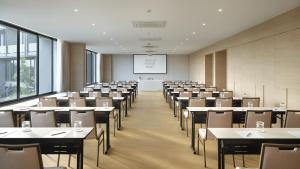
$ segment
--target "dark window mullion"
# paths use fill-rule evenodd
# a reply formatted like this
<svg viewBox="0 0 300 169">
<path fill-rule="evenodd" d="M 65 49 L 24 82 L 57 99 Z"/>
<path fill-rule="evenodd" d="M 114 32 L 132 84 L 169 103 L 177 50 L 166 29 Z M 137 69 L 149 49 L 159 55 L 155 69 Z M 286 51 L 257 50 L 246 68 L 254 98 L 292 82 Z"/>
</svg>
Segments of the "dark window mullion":
<svg viewBox="0 0 300 169">
<path fill-rule="evenodd" d="M 18 28 L 17 33 L 17 99 L 20 99 L 20 31 Z"/>
</svg>

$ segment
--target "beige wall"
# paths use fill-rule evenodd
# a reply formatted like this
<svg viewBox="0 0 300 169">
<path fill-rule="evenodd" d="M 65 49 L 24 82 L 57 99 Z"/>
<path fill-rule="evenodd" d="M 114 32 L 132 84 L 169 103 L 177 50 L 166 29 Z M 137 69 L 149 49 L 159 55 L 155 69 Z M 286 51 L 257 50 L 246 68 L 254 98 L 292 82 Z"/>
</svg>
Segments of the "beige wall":
<svg viewBox="0 0 300 169">
<path fill-rule="evenodd" d="M 112 80 L 112 55 L 110 54 L 103 54 L 101 57 L 101 76 L 102 74 L 101 78 L 101 82 L 111 82 Z"/>
<path fill-rule="evenodd" d="M 281 102 L 285 102 L 286 94 L 286 89 L 288 89 L 288 106 L 293 107 L 300 107 L 300 65 L 300 7 L 295 9 L 252 28 L 200 50 L 190 55 L 190 79 L 203 82 L 205 78 L 204 57 L 207 54 L 222 50 L 227 48 L 227 88 L 235 91 L 236 95 L 246 94 L 250 96 L 258 96 L 263 97 L 263 86 L 265 90 L 264 95 L 265 106 L 273 106 L 277 105 Z"/>
<path fill-rule="evenodd" d="M 63 86 L 63 90 L 66 91 L 78 91 L 82 89 L 85 85 L 86 83 L 86 58 L 86 45 L 83 43 L 78 43 L 62 42 L 62 48 L 63 68 L 63 72 L 62 76 L 63 82 L 62 80 Z"/>
</svg>

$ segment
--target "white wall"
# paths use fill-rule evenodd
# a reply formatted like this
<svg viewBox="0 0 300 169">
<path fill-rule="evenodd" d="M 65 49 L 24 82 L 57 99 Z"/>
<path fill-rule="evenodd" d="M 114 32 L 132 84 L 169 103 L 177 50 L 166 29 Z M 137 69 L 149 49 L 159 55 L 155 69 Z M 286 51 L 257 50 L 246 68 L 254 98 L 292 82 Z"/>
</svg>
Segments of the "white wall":
<svg viewBox="0 0 300 169">
<path fill-rule="evenodd" d="M 130 80 L 134 79 L 137 80 L 140 76 L 144 79 L 150 78 L 164 80 L 189 80 L 189 60 L 188 56 L 184 55 L 167 55 L 167 74 L 134 74 L 133 71 L 133 55 L 121 55 L 115 54 L 117 55 L 112 55 L 112 80 Z"/>
</svg>

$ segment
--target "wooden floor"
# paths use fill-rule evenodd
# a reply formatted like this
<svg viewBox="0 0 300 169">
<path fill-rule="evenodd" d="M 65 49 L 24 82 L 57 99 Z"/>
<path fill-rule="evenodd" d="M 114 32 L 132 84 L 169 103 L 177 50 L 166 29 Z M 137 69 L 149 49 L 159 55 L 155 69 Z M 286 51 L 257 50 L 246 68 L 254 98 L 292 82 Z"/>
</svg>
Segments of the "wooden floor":
<svg viewBox="0 0 300 169">
<path fill-rule="evenodd" d="M 200 147 L 200 155 L 194 155 L 190 147 L 190 137 L 186 137 L 186 132 L 180 130 L 178 118 L 173 117 L 172 112 L 165 101 L 161 92 L 144 92 L 138 94 L 137 99 L 128 113 L 129 113 L 128 117 L 123 121 L 123 126 L 122 130 L 117 132 L 115 137 L 114 137 L 111 129 L 111 147 L 109 154 L 107 155 L 100 154 L 100 164 L 99 168 L 108 169 L 199 169 L 204 168 L 203 164 L 202 147 Z M 96 140 L 86 140 L 84 147 L 84 169 L 92 169 L 96 168 Z M 208 141 L 207 150 L 207 168 L 217 168 L 216 141 Z M 43 155 L 44 166 L 55 166 L 57 157 L 56 155 L 52 156 Z M 257 166 L 258 156 L 246 156 L 246 166 L 249 167 Z M 226 168 L 234 168 L 232 162 L 232 156 L 226 156 Z M 67 166 L 67 156 L 61 156 L 61 166 Z M 75 156 L 72 159 L 71 168 L 76 168 L 76 161 Z M 241 156 L 236 156 L 236 163 L 241 167 Z"/>
</svg>

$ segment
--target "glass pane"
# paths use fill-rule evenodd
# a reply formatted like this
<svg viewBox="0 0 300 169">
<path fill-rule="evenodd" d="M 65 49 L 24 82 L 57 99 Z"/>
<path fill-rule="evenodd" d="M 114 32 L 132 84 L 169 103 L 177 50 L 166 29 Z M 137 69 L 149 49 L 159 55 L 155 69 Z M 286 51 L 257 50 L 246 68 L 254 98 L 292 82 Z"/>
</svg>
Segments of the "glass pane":
<svg viewBox="0 0 300 169">
<path fill-rule="evenodd" d="M 92 82 L 92 70 L 91 72 L 92 68 L 92 53 L 89 51 L 87 51 L 87 54 L 86 65 L 87 63 L 86 67 L 87 65 L 86 72 L 87 70 L 86 74 L 87 80 L 87 84 L 93 83 Z"/>
<path fill-rule="evenodd" d="M 36 95 L 36 74 L 37 69 L 36 69 L 37 49 L 37 37 L 36 35 L 21 31 L 20 34 L 20 97 L 25 97 L 29 96 Z"/>
<path fill-rule="evenodd" d="M 43 94 L 48 93 L 52 91 L 52 40 L 41 36 L 39 36 L 39 94 Z"/>
<path fill-rule="evenodd" d="M 96 80 L 96 69 L 95 71 L 96 67 L 95 68 L 96 60 L 96 53 L 95 52 L 91 53 L 93 54 L 92 63 L 92 69 L 91 67 L 92 75 L 92 83 L 95 83 L 96 82 L 95 78 Z"/>
<path fill-rule="evenodd" d="M 2 102 L 10 100 L 17 99 L 17 30 L 0 24 L 0 102 Z"/>
<path fill-rule="evenodd" d="M 59 60 L 57 54 L 57 41 L 53 41 L 53 91 L 60 91 L 60 85 L 57 83 L 59 83 L 60 73 L 58 72 L 61 72 L 60 67 L 59 65 L 62 63 L 58 62 Z"/>
</svg>

